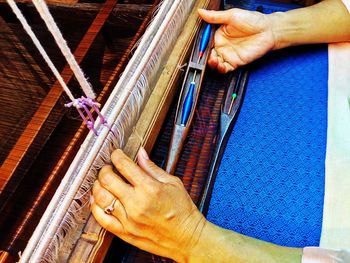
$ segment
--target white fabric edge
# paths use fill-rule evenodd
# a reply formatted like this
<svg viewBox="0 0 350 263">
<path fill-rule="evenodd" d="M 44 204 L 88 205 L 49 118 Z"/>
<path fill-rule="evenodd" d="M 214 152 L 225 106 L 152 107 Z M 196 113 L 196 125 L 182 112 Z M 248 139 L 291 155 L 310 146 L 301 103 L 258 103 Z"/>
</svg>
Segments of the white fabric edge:
<svg viewBox="0 0 350 263">
<path fill-rule="evenodd" d="M 321 247 L 339 249 L 350 248 L 350 109 L 348 99 L 350 95 L 350 43 L 339 43 L 337 44 L 330 44 L 328 48 L 329 64 L 328 89 L 328 116 L 327 139 L 327 145 L 325 171 L 325 189 L 322 231 L 320 245 Z"/>
</svg>

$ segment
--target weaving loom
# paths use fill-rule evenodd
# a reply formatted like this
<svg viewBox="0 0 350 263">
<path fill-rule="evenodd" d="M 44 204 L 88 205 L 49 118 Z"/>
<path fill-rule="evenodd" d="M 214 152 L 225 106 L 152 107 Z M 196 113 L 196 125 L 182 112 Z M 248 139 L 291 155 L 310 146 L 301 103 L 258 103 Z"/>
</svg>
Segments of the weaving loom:
<svg viewBox="0 0 350 263">
<path fill-rule="evenodd" d="M 62 90 L 58 83 L 54 83 L 49 70 L 5 3 L 1 3 L 2 57 L 2 93 L 4 97 L 2 108 L 10 110 L 1 112 L 2 128 L 2 146 L 1 189 L 1 248 L 16 257 L 18 252 L 23 250 L 59 183 L 87 133 L 76 113 L 72 111 L 66 112 L 62 103 L 67 101 L 62 95 Z M 99 96 L 98 101 L 102 103 L 106 100 L 128 60 L 132 49 L 149 22 L 154 11 L 150 1 L 142 5 L 117 3 L 116 1 L 107 1 L 106 4 L 54 4 L 49 7 L 60 24 L 72 49 L 76 49 L 75 56 L 77 60 L 83 62 L 83 67 Z M 68 67 L 64 67 L 64 61 L 52 41 L 45 41 L 47 49 L 55 60 L 57 67 L 62 70 L 62 74 L 67 82 L 73 77 Z M 38 38 L 43 39 L 49 38 L 49 34 L 33 9 L 33 5 L 22 5 L 23 11 L 32 14 L 32 25 L 34 30 L 41 33 Z M 16 140 L 19 151 L 24 152 L 23 156 L 11 156 L 11 151 L 16 154 Z M 5 167 L 9 160 L 16 165 Z M 122 21 L 133 21 L 128 27 Z M 20 105 L 13 98 L 22 98 Z M 72 80 L 70 86 L 77 86 Z M 34 141 L 27 140 L 31 135 Z M 74 26 L 81 29 L 74 31 Z M 33 128 L 34 134 L 30 128 L 31 123 Z M 20 193 L 26 194 L 25 199 Z M 119 32 L 117 37 L 114 32 Z"/>
<path fill-rule="evenodd" d="M 17 259 L 17 253 L 24 250 L 22 262 L 100 262 L 106 257 L 106 262 L 163 262 L 167 260 L 139 250 L 115 238 L 108 253 L 107 249 L 112 241 L 112 236 L 98 226 L 88 211 L 88 192 L 99 168 L 105 162 L 109 162 L 109 154 L 113 148 L 122 147 L 129 156 L 134 157 L 140 146 L 152 151 L 152 159 L 160 166 L 164 167 L 166 154 L 174 119 L 178 84 L 195 35 L 200 24 L 195 11 L 198 7 L 208 7 L 210 1 L 166 1 L 158 7 L 158 12 L 148 30 L 138 44 L 142 56 L 134 46 L 150 21 L 158 2 L 142 1 L 142 5 L 130 4 L 110 0 L 103 4 L 80 4 L 50 5 L 53 15 L 67 23 L 67 41 L 76 47 L 75 55 L 98 94 L 98 101 L 107 106 L 102 109 L 112 126 L 113 135 L 99 123 L 97 127 L 100 134 L 97 138 L 85 128 L 73 110 L 66 111 L 62 105 L 66 101 L 58 84 L 53 82 L 51 75 L 31 44 L 5 4 L 1 3 L 1 32 L 4 57 L 12 56 L 12 63 L 2 62 L 2 79 L 7 80 L 5 89 L 18 90 L 18 86 L 31 88 L 31 93 L 24 93 L 25 99 L 16 119 L 6 119 L 10 112 L 17 109 L 13 103 L 7 112 L 2 110 L 2 141 L 10 128 L 14 134 L 1 143 L 1 181 L 0 212 L 1 250 L 7 251 L 0 255 L 0 262 L 10 262 L 12 257 Z M 322 221 L 323 195 L 322 167 L 325 152 L 327 57 L 326 47 L 289 49 L 269 56 L 253 64 L 246 97 L 240 115 L 225 152 L 209 202 L 208 219 L 219 225 L 252 236 L 283 245 L 297 246 L 318 245 Z M 317 169 L 308 172 L 321 179 L 317 180 L 308 177 L 307 187 L 317 190 L 311 202 L 305 194 L 306 207 L 296 206 L 283 217 L 282 212 L 269 210 L 268 203 L 260 209 L 265 212 L 265 217 L 259 215 L 259 210 L 254 210 L 257 204 L 251 204 L 253 212 L 242 213 L 245 205 L 250 203 L 255 192 L 247 194 L 246 184 L 254 179 L 248 177 L 253 175 L 244 169 L 254 169 L 248 165 L 253 146 L 244 142 L 236 142 L 236 136 L 266 136 L 260 133 L 246 133 L 246 129 L 258 129 L 248 125 L 250 105 L 263 107 L 262 101 L 269 106 L 270 100 L 264 101 L 264 95 L 274 102 L 273 91 L 266 89 L 266 94 L 260 94 L 256 89 L 263 89 L 268 83 L 257 84 L 267 76 L 266 81 L 272 81 L 281 76 L 281 68 L 300 70 L 314 64 L 314 60 L 318 61 L 314 69 L 319 74 L 312 80 L 321 84 L 318 96 L 313 98 L 318 104 L 314 110 L 317 114 L 313 123 L 317 123 L 317 131 L 310 140 L 319 142 L 316 146 L 318 155 L 311 158 Z M 193 125 L 174 173 L 181 177 L 194 202 L 200 204 L 215 143 L 221 104 L 224 96 L 224 89 L 229 77 L 208 72 L 205 77 Z M 50 109 L 40 124 L 41 129 L 24 151 L 14 146 L 24 130 L 24 139 L 33 132 L 15 126 L 26 110 L 28 115 L 22 122 L 28 123 L 41 103 L 50 93 L 56 100 L 52 103 L 49 95 Z M 240 5 L 247 9 L 269 12 L 289 9 L 296 5 L 272 4 L 261 1 L 240 1 Z M 78 22 L 97 37 L 95 41 L 86 37 L 92 34 L 71 30 L 64 13 L 82 11 L 70 23 Z M 312 218 L 304 225 L 303 216 L 296 214 L 295 209 L 308 209 L 312 203 L 315 207 Z M 68 83 L 72 75 L 58 54 L 54 53 L 54 47 L 50 47 L 50 56 L 59 56 L 58 63 Z M 42 27 L 33 13 L 33 5 L 24 4 L 22 8 L 37 25 L 39 32 Z M 5 165 L 6 161 L 13 162 L 13 156 L 18 157 L 18 149 L 25 153 L 10 170 Z M 18 79 L 15 67 L 27 67 L 24 76 Z M 286 228 L 287 224 L 282 219 L 291 217 L 297 224 Z M 229 192 L 241 190 L 242 194 L 238 202 Z M 124 97 L 119 87 L 127 87 L 132 97 Z M 117 21 L 134 19 L 129 28 Z M 145 47 L 152 46 L 153 40 L 156 44 L 155 49 L 145 52 Z M 51 216 L 41 220 L 39 227 L 35 230 L 44 212 Z M 142 66 L 143 56 L 148 58 L 149 65 Z M 37 98 L 39 93 L 41 99 L 31 107 L 33 98 Z M 224 170 L 233 166 L 233 177 Z M 77 84 L 73 81 L 74 93 L 79 94 Z M 299 193 L 291 191 L 289 200 L 294 204 L 293 194 Z M 257 177 L 258 182 L 265 183 L 266 177 Z M 286 96 L 292 99 L 296 93 L 290 91 Z M 284 79 L 280 78 L 279 86 L 282 91 Z M 174 18 L 182 22 L 174 27 Z M 281 178 L 282 184 L 294 184 Z M 97 13 L 101 20 L 92 22 Z M 173 37 L 166 31 L 172 26 Z M 96 71 L 96 57 L 101 64 Z M 280 164 L 285 170 L 294 168 Z M 305 156 L 312 156 L 313 147 Z M 268 196 L 272 186 L 265 189 Z M 56 209 L 62 214 L 55 217 Z M 49 35 L 42 32 L 44 40 Z M 98 148 L 98 153 L 92 153 L 94 148 Z M 52 208 L 46 211 L 50 201 Z M 231 213 L 225 214 L 228 206 Z M 73 227 L 75 232 L 67 234 Z M 254 102 L 260 95 L 261 101 Z M 317 91 L 310 89 L 310 95 Z M 180 34 L 182 28 L 188 29 Z M 144 100 L 137 99 L 140 94 Z M 121 33 L 116 36 L 112 31 Z M 309 143 L 301 138 L 302 143 Z M 14 45 L 17 52 L 12 51 Z"/>
<path fill-rule="evenodd" d="M 133 5 L 128 5 L 141 15 L 149 11 L 140 28 L 133 22 L 130 28 L 134 28 L 135 36 L 128 35 L 126 50 L 121 56 L 115 57 L 115 48 L 124 45 L 114 44 L 115 36 L 111 37 L 105 28 L 101 33 L 107 43 L 107 50 L 99 49 L 103 70 L 100 74 L 106 86 L 102 91 L 98 101 L 107 104 L 102 112 L 112 126 L 111 135 L 114 139 L 105 139 L 109 130 L 96 123 L 99 136 L 89 135 L 72 164 L 71 163 L 86 134 L 86 130 L 81 126 L 79 121 L 75 121 L 75 131 L 72 123 L 69 130 L 70 135 L 65 134 L 63 139 L 64 143 L 61 147 L 54 147 L 56 138 L 51 134 L 54 127 L 58 125 L 64 113 L 59 84 L 55 83 L 37 110 L 33 106 L 33 116 L 22 134 L 17 130 L 19 138 L 14 138 L 8 144 L 1 169 L 1 206 L 2 212 L 1 233 L 6 233 L 2 238 L 2 248 L 16 258 L 16 254 L 26 248 L 21 258 L 23 262 L 79 260 L 88 261 L 90 257 L 97 259 L 103 257 L 105 249 L 98 250 L 101 240 L 108 243 L 111 237 L 103 238 L 106 232 L 100 228 L 92 218 L 88 219 L 88 194 L 98 168 L 108 159 L 111 150 L 124 145 L 137 120 L 158 76 L 172 45 L 177 38 L 194 4 L 192 1 L 165 1 L 158 8 L 157 15 L 153 15 L 153 22 L 149 22 L 155 9 L 145 4 L 144 8 Z M 92 10 L 93 14 L 87 17 L 95 19 L 91 22 L 84 25 L 88 30 L 76 48 L 75 56 L 78 62 L 88 63 L 84 58 L 86 54 L 90 55 L 96 37 L 112 11 L 124 10 L 124 6 L 115 6 L 117 1 L 108 1 L 102 5 L 90 5 L 78 4 L 70 6 L 53 5 L 53 9 L 57 8 L 58 12 L 81 9 Z M 177 57 L 186 57 L 195 32 L 191 31 L 177 41 L 181 51 Z M 57 148 L 59 157 L 51 161 L 43 151 L 41 157 L 37 155 L 51 135 L 53 142 L 49 141 L 44 150 L 48 151 L 52 147 Z M 148 24 L 150 24 L 122 75 L 120 75 L 130 55 L 130 51 Z M 66 204 L 56 219 L 62 226 L 44 220 L 53 220 L 55 214 L 60 210 L 55 202 L 60 199 Z M 34 198 L 20 198 L 29 183 L 37 187 L 29 196 Z M 60 73 L 68 84 L 72 75 L 67 67 Z M 172 82 L 178 79 L 181 69 L 176 66 L 184 62 L 184 58 L 172 64 L 178 75 Z M 189 25 L 193 28 L 199 21 L 194 11 Z M 45 74 L 36 67 L 33 74 L 40 74 L 45 76 L 48 70 L 42 63 Z M 45 164 L 50 161 L 53 166 L 43 168 L 38 166 L 37 160 Z M 12 23 L 14 19 L 4 7 L 5 18 Z M 19 200 L 28 202 L 28 208 L 15 209 L 20 206 Z M 56 106 L 59 112 L 54 120 L 49 119 Z M 62 119 L 68 124 L 72 118 L 76 119 L 73 112 L 69 112 L 68 120 Z M 40 218 L 41 220 L 29 243 L 26 244 Z M 196 7 L 208 7 L 208 1 L 202 1 Z M 131 148 L 136 151 L 140 143 L 146 144 L 146 141 L 140 141 Z M 10 260 L 7 252 L 1 254 L 3 260 Z M 21 45 L 19 56 L 28 51 Z M 97 77 L 93 86 L 102 87 Z M 31 12 L 32 6 L 24 5 L 25 11 Z M 85 170 L 73 166 L 78 165 L 86 166 Z M 110 92 L 119 77 L 119 84 Z M 39 173 L 38 178 L 33 178 L 32 173 Z M 18 25 L 20 36 L 24 33 Z M 40 217 L 44 211 L 49 216 Z M 13 73 L 8 75 L 17 75 L 14 66 Z M 119 22 L 111 21 L 113 27 Z M 96 148 L 94 152 L 85 148 Z M 26 45 L 30 46 L 30 41 L 26 40 Z M 119 60 L 119 64 L 109 65 Z M 118 122 L 113 118 L 123 118 Z M 164 111 L 157 113 L 165 116 Z M 11 127 L 11 121 L 5 129 Z M 92 152 L 94 156 L 85 156 Z M 78 171 L 79 175 L 70 175 Z M 49 205 L 50 209 L 46 207 L 53 195 Z M 35 59 L 40 60 L 35 52 Z M 123 30 L 123 24 L 121 28 L 113 31 Z M 63 193 L 71 190 L 71 194 Z M 7 21 L 2 23 L 7 27 Z M 77 185 L 73 188 L 74 180 Z M 62 185 L 54 192 L 59 184 Z M 125 113 L 129 118 L 125 120 Z M 102 146 L 100 154 L 98 148 Z M 10 41 L 9 48 L 13 45 Z M 152 139 L 147 142 L 152 144 Z M 90 175 L 85 174 L 90 170 Z M 15 218 L 17 223 L 12 223 Z M 35 50 L 32 46 L 30 51 Z M 62 127 L 64 131 L 68 128 Z M 113 108 L 114 112 L 109 112 Z"/>
</svg>

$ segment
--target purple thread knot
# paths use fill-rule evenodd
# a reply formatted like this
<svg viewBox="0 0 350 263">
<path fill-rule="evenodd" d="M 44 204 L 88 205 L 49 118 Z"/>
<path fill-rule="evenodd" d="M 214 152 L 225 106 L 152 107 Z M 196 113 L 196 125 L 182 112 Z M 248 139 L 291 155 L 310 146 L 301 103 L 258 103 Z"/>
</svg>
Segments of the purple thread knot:
<svg viewBox="0 0 350 263">
<path fill-rule="evenodd" d="M 65 103 L 65 107 L 70 107 L 74 106 L 77 110 L 79 114 L 88 128 L 89 130 L 93 131 L 96 136 L 99 134 L 95 128 L 95 120 L 90 111 L 88 107 L 89 107 L 95 111 L 98 115 L 100 119 L 102 124 L 108 128 L 111 132 L 111 128 L 104 117 L 99 110 L 100 104 L 95 101 L 91 98 L 82 96 L 81 98 L 76 99 L 73 101 L 66 104 Z"/>
</svg>

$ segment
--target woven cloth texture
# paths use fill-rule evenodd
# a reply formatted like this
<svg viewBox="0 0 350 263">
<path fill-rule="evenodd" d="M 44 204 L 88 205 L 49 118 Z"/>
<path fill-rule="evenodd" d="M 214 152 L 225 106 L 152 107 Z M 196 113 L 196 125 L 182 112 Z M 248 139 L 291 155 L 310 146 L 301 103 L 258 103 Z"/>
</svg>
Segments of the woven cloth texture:
<svg viewBox="0 0 350 263">
<path fill-rule="evenodd" d="M 281 245 L 299 247 L 318 246 L 321 232 L 323 207 L 327 118 L 327 98 L 328 56 L 326 44 L 291 48 L 271 53 L 252 64 L 248 87 L 242 108 L 224 153 L 215 183 L 207 217 L 209 221 L 228 229 L 253 237 L 272 242 Z"/>
</svg>

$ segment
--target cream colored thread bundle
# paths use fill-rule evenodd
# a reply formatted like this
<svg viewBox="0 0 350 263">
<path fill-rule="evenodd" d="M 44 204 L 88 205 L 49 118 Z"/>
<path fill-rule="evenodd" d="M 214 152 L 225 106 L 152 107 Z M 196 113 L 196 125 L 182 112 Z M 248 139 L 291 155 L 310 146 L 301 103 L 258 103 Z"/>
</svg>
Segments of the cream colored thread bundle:
<svg viewBox="0 0 350 263">
<path fill-rule="evenodd" d="M 20 10 L 14 0 L 7 0 L 7 2 L 19 20 L 25 30 L 32 40 L 34 44 L 51 70 L 61 85 L 63 89 L 73 103 L 75 99 L 73 95 L 64 81 L 62 77 L 55 66 L 38 39 L 32 30 L 30 26 Z"/>
<path fill-rule="evenodd" d="M 90 84 L 85 77 L 82 70 L 76 61 L 71 51 L 63 37 L 62 34 L 54 20 L 44 0 L 33 0 L 33 3 L 55 40 L 57 44 L 74 74 L 82 89 L 86 96 L 90 98 L 95 99 L 96 96 Z"/>
</svg>

